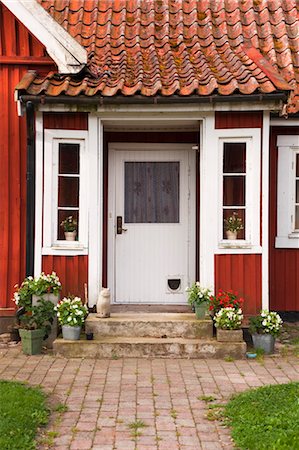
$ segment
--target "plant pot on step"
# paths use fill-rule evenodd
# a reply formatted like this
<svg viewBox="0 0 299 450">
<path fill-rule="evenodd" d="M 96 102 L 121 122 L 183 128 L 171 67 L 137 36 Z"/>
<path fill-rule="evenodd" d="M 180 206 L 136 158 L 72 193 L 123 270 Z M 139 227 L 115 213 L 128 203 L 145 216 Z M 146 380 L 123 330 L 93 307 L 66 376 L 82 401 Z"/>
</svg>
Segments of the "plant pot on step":
<svg viewBox="0 0 299 450">
<path fill-rule="evenodd" d="M 203 302 L 199 304 L 195 304 L 195 310 L 196 318 L 202 320 L 206 318 L 207 314 L 208 306 L 208 302 Z"/>
<path fill-rule="evenodd" d="M 74 340 L 72 341 L 78 340 L 80 339 L 81 327 L 82 326 L 74 326 L 62 325 L 62 333 L 63 339 L 70 340 Z"/>
<path fill-rule="evenodd" d="M 23 353 L 24 353 L 28 355 L 32 355 L 41 354 L 42 350 L 43 341 L 44 335 L 44 330 L 40 329 L 32 330 L 20 329 L 19 332 L 21 339 Z"/>
<path fill-rule="evenodd" d="M 216 333 L 217 337 L 217 341 L 222 342 L 242 342 L 243 340 L 243 333 L 242 329 L 232 330 L 226 330 L 217 328 L 217 332 Z"/>
<path fill-rule="evenodd" d="M 75 230 L 71 232 L 64 232 L 65 236 L 65 240 L 68 241 L 75 241 L 76 237 L 76 230 Z"/>
<path fill-rule="evenodd" d="M 53 348 L 53 343 L 54 341 L 57 337 L 58 324 L 57 323 L 57 317 L 55 316 L 51 325 L 51 330 L 46 339 L 44 340 L 43 345 L 50 349 Z M 43 294 L 39 296 L 36 295 L 32 295 L 32 305 L 34 306 L 38 305 L 38 301 L 41 297 L 45 300 L 49 301 L 55 306 L 56 306 L 59 300 L 59 294 L 57 295 L 52 294 L 54 293 L 46 293 L 48 294 Z"/>
<path fill-rule="evenodd" d="M 259 334 L 255 333 L 257 334 L 252 334 L 253 345 L 255 349 L 261 349 L 263 350 L 265 354 L 272 354 L 274 353 L 275 341 L 275 337 L 270 334 Z"/>
</svg>

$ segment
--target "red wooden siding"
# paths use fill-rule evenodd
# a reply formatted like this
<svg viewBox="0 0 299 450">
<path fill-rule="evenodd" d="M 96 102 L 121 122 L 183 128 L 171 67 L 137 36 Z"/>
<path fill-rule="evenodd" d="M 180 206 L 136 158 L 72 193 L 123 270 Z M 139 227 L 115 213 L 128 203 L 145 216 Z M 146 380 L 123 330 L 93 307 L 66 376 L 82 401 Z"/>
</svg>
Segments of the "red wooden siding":
<svg viewBox="0 0 299 450">
<path fill-rule="evenodd" d="M 54 270 L 59 277 L 62 284 L 62 290 L 61 297 L 70 294 L 79 296 L 83 299 L 85 294 L 84 291 L 84 284 L 88 282 L 88 256 L 48 256 L 43 256 L 42 263 L 42 270 L 46 273 L 50 273 Z"/>
<path fill-rule="evenodd" d="M 88 130 L 88 113 L 44 113 L 43 116 L 44 129 L 61 129 L 82 130 Z"/>
<path fill-rule="evenodd" d="M 230 111 L 224 112 L 215 112 L 215 127 L 216 129 L 253 128 L 262 128 L 263 120 L 263 113 L 260 111 Z"/>
<path fill-rule="evenodd" d="M 270 211 L 269 234 L 269 269 L 270 309 L 278 311 L 299 311 L 299 250 L 295 249 L 275 249 L 275 239 L 277 231 L 277 161 L 278 155 L 276 143 L 278 135 L 298 135 L 299 131 L 297 127 L 285 127 L 283 128 L 272 128 L 270 138 Z"/>
<path fill-rule="evenodd" d="M 261 255 L 239 254 L 233 255 L 215 255 L 215 293 L 220 289 L 226 290 L 231 289 L 238 292 L 239 295 L 244 298 L 244 306 L 243 310 L 245 315 L 253 315 L 259 312 L 261 308 L 262 285 L 261 278 Z"/>
<path fill-rule="evenodd" d="M 14 98 L 14 88 L 28 70 L 35 70 L 42 72 L 55 69 L 53 62 L 46 56 L 44 47 L 32 36 L 25 29 L 4 6 L 0 4 L 0 113 L 0 156 L 1 160 L 0 169 L 0 276 L 0 315 L 11 315 L 14 308 L 14 304 L 11 299 L 15 284 L 21 282 L 25 275 L 26 184 L 26 118 L 18 118 L 16 105 Z"/>
</svg>

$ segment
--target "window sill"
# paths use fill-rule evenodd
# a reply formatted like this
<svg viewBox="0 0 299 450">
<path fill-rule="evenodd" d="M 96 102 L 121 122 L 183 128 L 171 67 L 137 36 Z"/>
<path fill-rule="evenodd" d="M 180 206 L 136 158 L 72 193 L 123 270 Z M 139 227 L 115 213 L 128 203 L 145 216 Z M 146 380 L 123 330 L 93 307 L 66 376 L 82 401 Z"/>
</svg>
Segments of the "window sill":
<svg viewBox="0 0 299 450">
<path fill-rule="evenodd" d="M 220 242 L 218 246 L 220 248 L 240 248 L 244 249 L 252 248 L 252 244 L 250 242 L 243 240 L 237 240 L 239 239 L 233 240 L 227 240 L 229 239 L 221 241 Z"/>
<path fill-rule="evenodd" d="M 237 242 L 233 240 L 226 240 L 228 241 L 223 241 L 219 242 L 218 247 L 218 248 L 215 253 L 216 254 L 251 254 L 261 254 L 262 252 L 262 247 L 259 245 L 254 245 L 248 241 L 240 240 Z"/>
<path fill-rule="evenodd" d="M 57 245 L 58 244 L 51 246 L 53 247 L 43 247 L 42 250 L 42 255 L 47 255 L 66 256 L 70 256 L 87 255 L 88 253 L 88 248 L 84 246 L 78 242 L 70 242 L 68 243 L 64 243 Z"/>
<path fill-rule="evenodd" d="M 275 248 L 290 248 L 299 249 L 299 233 L 293 233 L 286 236 L 277 236 L 275 240 Z"/>
</svg>

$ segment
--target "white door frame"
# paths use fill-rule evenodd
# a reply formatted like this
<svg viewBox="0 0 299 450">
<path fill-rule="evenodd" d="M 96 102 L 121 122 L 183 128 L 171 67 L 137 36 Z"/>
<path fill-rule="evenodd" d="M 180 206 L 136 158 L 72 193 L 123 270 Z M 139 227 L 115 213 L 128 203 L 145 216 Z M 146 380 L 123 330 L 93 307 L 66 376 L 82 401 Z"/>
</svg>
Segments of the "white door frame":
<svg viewBox="0 0 299 450">
<path fill-rule="evenodd" d="M 114 300 L 115 277 L 115 247 L 116 243 L 115 226 L 116 209 L 115 200 L 116 173 L 115 166 L 115 162 L 117 151 L 122 150 L 136 150 L 140 149 L 140 143 L 115 143 L 111 142 L 108 148 L 108 231 L 108 250 L 107 254 L 108 258 L 107 264 L 108 286 L 111 290 L 112 303 L 119 304 Z M 189 156 L 193 154 L 193 161 L 189 161 L 189 169 L 188 171 L 190 184 L 189 185 L 190 190 L 189 205 L 188 238 L 189 247 L 188 258 L 188 273 L 194 273 L 195 278 L 196 258 L 196 181 L 196 159 L 195 150 L 192 150 L 192 144 L 160 143 L 142 143 L 142 150 L 154 150 L 167 151 L 175 149 L 189 151 Z M 191 269 L 193 265 L 193 271 Z"/>
</svg>

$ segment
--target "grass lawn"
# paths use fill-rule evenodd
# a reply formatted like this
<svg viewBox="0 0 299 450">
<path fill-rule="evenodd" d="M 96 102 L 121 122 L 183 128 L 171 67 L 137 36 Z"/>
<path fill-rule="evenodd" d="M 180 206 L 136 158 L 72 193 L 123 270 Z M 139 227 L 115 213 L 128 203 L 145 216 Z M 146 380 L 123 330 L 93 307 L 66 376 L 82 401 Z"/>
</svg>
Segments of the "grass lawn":
<svg viewBox="0 0 299 450">
<path fill-rule="evenodd" d="M 49 415 L 49 411 L 46 405 L 46 398 L 39 388 L 32 388 L 17 382 L 0 381 L 0 450 L 31 450 L 36 448 L 36 444 L 35 439 L 37 431 L 39 427 L 47 424 Z"/>
<path fill-rule="evenodd" d="M 274 450 L 299 450 L 299 383 L 290 383 L 281 385 L 268 386 L 248 391 L 244 393 L 237 395 L 226 405 L 224 414 L 228 418 L 229 424 L 232 428 L 232 434 L 236 447 L 243 450 L 261 450 L 265 449 Z"/>
</svg>

